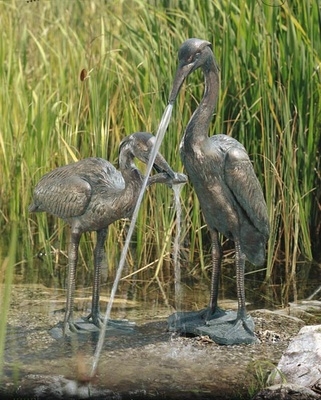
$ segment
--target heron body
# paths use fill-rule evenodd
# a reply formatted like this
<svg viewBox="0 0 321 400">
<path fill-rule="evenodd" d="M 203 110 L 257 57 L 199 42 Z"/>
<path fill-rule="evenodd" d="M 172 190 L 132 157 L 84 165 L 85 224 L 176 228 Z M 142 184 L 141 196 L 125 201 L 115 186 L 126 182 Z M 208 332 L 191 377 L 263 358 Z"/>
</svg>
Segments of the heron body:
<svg viewBox="0 0 321 400">
<path fill-rule="evenodd" d="M 64 220 L 71 227 L 71 239 L 68 252 L 69 264 L 66 307 L 64 323 L 64 334 L 69 326 L 71 331 L 77 332 L 79 328 L 73 323 L 73 300 L 75 285 L 75 275 L 78 258 L 78 252 L 80 237 L 84 232 L 97 231 L 97 241 L 94 252 L 94 278 L 91 314 L 86 318 L 99 328 L 101 321 L 99 305 L 101 266 L 104 256 L 104 245 L 109 225 L 122 218 L 131 218 L 141 189 L 143 185 L 144 177 L 136 166 L 134 161 L 135 157 L 147 164 L 155 139 L 152 135 L 144 132 L 138 132 L 127 137 L 121 142 L 119 150 L 119 171 L 108 161 L 101 158 L 86 158 L 75 163 L 60 167 L 44 175 L 35 187 L 33 201 L 29 208 L 29 212 L 47 212 Z M 186 177 L 182 174 L 175 174 L 159 152 L 155 160 L 154 167 L 158 173 L 148 178 L 147 185 L 162 183 L 172 184 L 186 182 Z"/>
<path fill-rule="evenodd" d="M 269 236 L 269 225 L 266 205 L 261 187 L 244 146 L 236 140 L 226 135 L 220 134 L 209 137 L 208 131 L 219 93 L 219 70 L 209 42 L 198 39 L 188 39 L 179 50 L 179 64 L 169 102 L 174 102 L 186 77 L 198 68 L 202 69 L 205 79 L 205 88 L 203 98 L 189 121 L 180 145 L 180 153 L 184 167 L 198 197 L 204 217 L 211 235 L 212 247 L 212 262 L 213 268 L 209 309 L 196 313 L 177 313 L 169 319 L 170 328 L 186 331 L 208 333 L 220 344 L 252 343 L 256 341 L 253 331 L 253 325 L 246 313 L 245 303 L 244 274 L 245 257 L 256 266 L 264 264 L 266 242 Z M 217 306 L 222 253 L 218 232 L 235 242 L 235 258 L 237 282 L 238 310 L 235 318 L 222 310 Z M 203 324 L 209 325 L 199 327 Z"/>
<path fill-rule="evenodd" d="M 260 184 L 256 177 L 250 160 L 243 145 L 236 140 L 226 135 L 220 134 L 207 138 L 200 146 L 193 145 L 183 138 L 181 153 L 183 164 L 197 194 L 206 223 L 211 230 L 216 230 L 229 239 L 240 241 L 241 248 L 249 261 L 255 265 L 262 265 L 265 260 L 265 245 L 267 232 L 267 225 L 261 221 L 266 222 L 266 211 L 264 199 Z M 197 163 L 192 162 L 197 159 Z"/>
<path fill-rule="evenodd" d="M 81 233 L 103 229 L 119 219 L 131 216 L 133 205 L 137 191 L 143 182 L 143 176 L 135 169 L 120 171 L 107 161 L 101 158 L 86 158 L 75 163 L 60 167 L 43 176 L 37 185 L 34 192 L 34 202 L 29 211 L 37 212 L 44 211 L 62 219 L 71 226 L 73 231 Z"/>
</svg>

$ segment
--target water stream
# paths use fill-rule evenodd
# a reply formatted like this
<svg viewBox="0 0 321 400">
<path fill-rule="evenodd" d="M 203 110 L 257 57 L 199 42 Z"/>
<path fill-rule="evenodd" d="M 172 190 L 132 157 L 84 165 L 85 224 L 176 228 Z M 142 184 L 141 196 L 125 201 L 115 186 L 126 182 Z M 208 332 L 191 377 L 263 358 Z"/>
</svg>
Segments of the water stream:
<svg viewBox="0 0 321 400">
<path fill-rule="evenodd" d="M 173 247 L 174 274 L 175 276 L 175 307 L 177 311 L 181 310 L 182 295 L 181 280 L 181 275 L 180 252 L 181 227 L 181 216 L 182 212 L 180 199 L 180 195 L 183 184 L 173 185 L 174 201 L 176 213 L 176 229 Z"/>
<path fill-rule="evenodd" d="M 172 113 L 173 105 L 169 104 L 166 108 L 162 117 L 157 131 L 155 143 L 153 147 L 147 167 L 146 174 L 141 191 L 140 191 L 128 231 L 125 243 L 121 255 L 119 264 L 108 304 L 106 310 L 103 323 L 93 360 L 91 372 L 90 376 L 93 377 L 96 372 L 100 356 L 103 346 L 107 324 L 108 322 L 118 286 L 122 274 L 131 239 L 135 226 L 139 210 L 147 184 L 148 179 L 150 174 L 156 157 L 168 126 Z"/>
</svg>

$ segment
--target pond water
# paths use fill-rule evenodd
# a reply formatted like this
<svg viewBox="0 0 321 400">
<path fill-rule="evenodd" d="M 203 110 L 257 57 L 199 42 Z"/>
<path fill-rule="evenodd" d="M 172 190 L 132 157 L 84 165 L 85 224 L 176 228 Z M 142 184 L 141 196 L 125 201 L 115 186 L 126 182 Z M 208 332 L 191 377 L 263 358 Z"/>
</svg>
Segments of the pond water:
<svg viewBox="0 0 321 400">
<path fill-rule="evenodd" d="M 167 307 L 155 301 L 152 307 L 146 307 L 146 303 L 116 299 L 113 314 L 115 318 L 128 318 L 135 321 L 137 325 L 133 332 L 111 329 L 107 330 L 103 351 L 94 381 L 88 387 L 88 378 L 94 352 L 99 333 L 84 334 L 57 340 L 50 335 L 50 328 L 60 323 L 63 318 L 63 312 L 58 310 L 64 307 L 64 291 L 31 284 L 32 285 L 13 285 L 12 290 L 12 299 L 7 328 L 7 338 L 5 348 L 5 358 L 4 379 L 1 388 L 7 396 L 11 393 L 13 397 L 29 396 L 59 398 L 93 396 L 99 398 L 196 398 L 206 399 L 217 398 L 249 398 L 251 386 L 255 380 L 255 363 L 264 359 L 270 369 L 273 362 L 277 362 L 288 341 L 289 336 L 275 343 L 268 342 L 250 346 L 219 346 L 206 338 L 184 338 L 168 332 L 166 328 L 166 321 L 169 311 Z M 90 304 L 90 292 L 86 290 L 76 290 L 76 317 L 85 315 Z M 300 326 L 296 321 L 292 328 L 295 334 Z M 232 304 L 223 302 L 224 307 Z"/>
<path fill-rule="evenodd" d="M 136 323 L 135 329 L 131 331 L 108 329 L 97 373 L 90 383 L 89 376 L 98 338 L 98 332 L 59 339 L 53 338 L 50 330 L 63 322 L 66 292 L 64 288 L 67 274 L 67 263 L 58 262 L 55 266 L 54 274 L 48 274 L 47 259 L 55 254 L 40 254 L 35 257 L 30 275 L 31 266 L 18 262 L 12 287 L 10 311 L 8 316 L 4 360 L 4 372 L 0 388 L 0 397 L 77 398 L 133 399 L 137 398 L 188 399 L 246 399 L 251 397 L 268 371 L 276 364 L 292 336 L 297 333 L 304 322 L 284 315 L 262 313 L 259 308 L 282 308 L 274 301 L 279 297 L 278 288 L 270 288 L 272 295 L 262 289 L 265 271 L 246 275 L 246 291 L 248 306 L 256 324 L 256 332 L 262 343 L 249 346 L 219 346 L 205 337 L 187 338 L 168 332 L 166 319 L 175 309 L 175 284 L 174 269 L 162 275 L 162 279 L 142 282 L 131 278 L 121 280 L 110 316 L 117 319 L 125 318 Z M 182 265 L 179 303 L 182 310 L 197 310 L 206 306 L 209 299 L 210 271 L 193 277 Z M 92 273 L 80 264 L 78 271 L 77 288 L 75 296 L 75 317 L 86 316 L 90 310 Z M 237 309 L 234 260 L 224 260 L 222 283 L 220 294 L 220 307 Z M 313 267 L 301 265 L 298 269 L 298 276 L 309 273 L 305 285 L 300 285 L 300 297 L 306 297 L 318 287 L 318 274 L 312 276 Z M 101 293 L 101 308 L 103 313 L 108 302 L 113 276 L 108 283 L 103 283 Z M 305 322 L 314 323 L 321 320 L 317 317 Z M 60 255 L 60 261 L 65 258 Z"/>
</svg>

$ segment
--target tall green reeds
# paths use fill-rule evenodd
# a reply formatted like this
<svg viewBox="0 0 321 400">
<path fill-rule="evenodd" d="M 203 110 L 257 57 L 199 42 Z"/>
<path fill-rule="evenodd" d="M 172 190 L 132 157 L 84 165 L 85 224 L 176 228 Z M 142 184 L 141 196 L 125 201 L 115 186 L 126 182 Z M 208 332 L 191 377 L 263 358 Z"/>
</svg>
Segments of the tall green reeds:
<svg viewBox="0 0 321 400">
<path fill-rule="evenodd" d="M 271 238 L 268 246 L 266 278 L 283 284 L 283 303 L 296 294 L 296 263 L 301 259 L 312 260 L 311 239 L 321 222 L 316 193 L 320 184 L 319 157 L 320 137 L 320 4 L 315 1 L 254 1 L 250 0 L 196 1 L 185 2 L 174 0 L 148 2 L 140 0 L 124 1 L 82 0 L 29 2 L 14 0 L 0 2 L 0 23 L 3 31 L 0 40 L 0 222 L 5 244 L 13 221 L 18 220 L 20 245 L 17 250 L 17 260 L 25 260 L 25 279 L 33 279 L 35 257 L 39 251 L 67 250 L 68 236 L 64 224 L 53 217 L 29 215 L 27 210 L 31 200 L 33 187 L 41 175 L 57 166 L 90 156 L 100 156 L 116 163 L 119 143 L 124 136 L 138 130 L 155 132 L 166 104 L 177 63 L 177 50 L 186 37 L 200 37 L 211 41 L 221 70 L 221 90 L 220 99 L 210 133 L 221 132 L 231 135 L 242 142 L 248 151 L 265 192 L 271 223 Z M 138 221 L 128 273 L 159 259 L 150 269 L 145 269 L 135 277 L 146 282 L 154 276 L 156 265 L 166 268 L 170 263 L 171 242 L 164 244 L 164 240 L 174 228 L 172 194 L 166 187 L 158 186 L 146 194 Z M 183 189 L 184 243 L 187 269 L 196 274 L 205 269 L 210 246 L 195 193 L 190 186 Z M 182 170 L 179 154 L 179 143 L 186 125 L 203 92 L 201 72 L 190 77 L 175 106 L 173 118 L 161 149 L 174 170 Z M 126 233 L 126 224 L 122 220 L 111 227 L 107 243 L 109 270 L 113 274 Z M 81 246 L 83 264 L 90 270 L 92 254 L 92 235 L 87 235 Z M 49 260 L 47 274 L 54 276 L 55 265 Z M 84 81 L 80 80 L 80 72 L 84 69 L 88 72 Z"/>
<path fill-rule="evenodd" d="M 4 354 L 6 331 L 7 327 L 5 322 L 6 322 L 9 311 L 10 303 L 11 288 L 13 280 L 14 270 L 16 260 L 17 236 L 17 224 L 13 222 L 11 235 L 10 240 L 10 245 L 7 256 L 5 257 L 3 261 L 0 265 L 0 284 L 1 288 L 0 303 L 1 313 L 0 336 L 0 383 L 3 374 Z"/>
</svg>

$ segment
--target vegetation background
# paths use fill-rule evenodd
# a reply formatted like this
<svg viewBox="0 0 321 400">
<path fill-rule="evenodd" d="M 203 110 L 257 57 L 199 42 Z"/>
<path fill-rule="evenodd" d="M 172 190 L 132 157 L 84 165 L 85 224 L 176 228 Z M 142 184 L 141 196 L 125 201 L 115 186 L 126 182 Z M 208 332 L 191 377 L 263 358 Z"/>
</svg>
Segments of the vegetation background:
<svg viewBox="0 0 321 400">
<path fill-rule="evenodd" d="M 221 91 L 217 110 L 213 118 L 210 134 L 223 132 L 241 141 L 247 149 L 265 193 L 271 224 L 271 233 L 263 275 L 271 304 L 283 305 L 302 296 L 311 275 L 320 279 L 321 245 L 321 175 L 320 168 L 321 122 L 320 98 L 321 90 L 321 2 L 314 0 L 194 0 L 189 1 L 171 0 L 144 1 L 140 0 L 0 0 L 0 25 L 2 29 L 0 41 L 0 282 L 6 282 L 7 291 L 2 291 L 2 305 L 9 298 L 11 282 L 39 282 L 54 286 L 65 273 L 68 232 L 63 222 L 47 215 L 29 215 L 28 210 L 35 184 L 43 174 L 58 166 L 91 156 L 104 157 L 117 165 L 118 145 L 124 136 L 136 131 L 149 131 L 155 133 L 166 105 L 177 64 L 177 49 L 189 36 L 210 40 L 221 69 Z M 146 193 L 128 259 L 127 273 L 141 286 L 156 279 L 161 288 L 173 288 L 172 242 L 176 227 L 172 191 L 160 185 Z M 183 210 L 181 259 L 184 275 L 196 279 L 210 275 L 210 242 L 193 188 L 186 184 L 181 194 Z M 203 79 L 201 73 L 195 73 L 188 81 L 176 103 L 172 119 L 161 150 L 174 170 L 183 171 L 178 150 L 184 129 L 203 92 Z M 109 274 L 113 278 L 128 225 L 127 221 L 120 221 L 111 227 L 106 245 Z M 94 236 L 89 234 L 82 240 L 79 279 L 89 283 Z M 231 244 L 224 241 L 225 257 L 228 266 L 233 256 Z M 85 69 L 87 73 L 86 79 L 80 80 L 80 72 Z M 248 273 L 258 272 L 248 264 Z"/>
</svg>

